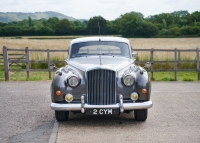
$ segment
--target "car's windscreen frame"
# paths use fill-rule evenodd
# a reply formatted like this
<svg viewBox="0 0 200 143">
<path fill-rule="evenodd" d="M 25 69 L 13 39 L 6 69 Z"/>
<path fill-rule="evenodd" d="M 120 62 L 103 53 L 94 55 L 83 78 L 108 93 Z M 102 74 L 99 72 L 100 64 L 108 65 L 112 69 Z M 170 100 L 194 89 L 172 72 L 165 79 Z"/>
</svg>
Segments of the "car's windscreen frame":
<svg viewBox="0 0 200 143">
<path fill-rule="evenodd" d="M 86 42 L 75 43 L 71 46 L 70 53 L 70 58 L 81 57 L 86 56 L 103 55 L 119 56 L 129 58 L 131 58 L 130 49 L 128 44 L 123 42 L 111 41 L 90 41 Z M 85 50 L 86 51 L 81 53 L 80 51 L 82 50 L 83 51 L 84 48 Z"/>
</svg>

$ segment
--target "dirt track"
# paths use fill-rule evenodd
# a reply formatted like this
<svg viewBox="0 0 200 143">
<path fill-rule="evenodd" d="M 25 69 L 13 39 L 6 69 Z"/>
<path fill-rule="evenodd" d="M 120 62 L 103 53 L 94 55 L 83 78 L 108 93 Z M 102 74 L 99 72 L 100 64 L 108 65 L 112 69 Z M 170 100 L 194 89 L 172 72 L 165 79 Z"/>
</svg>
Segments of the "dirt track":
<svg viewBox="0 0 200 143">
<path fill-rule="evenodd" d="M 70 120 L 66 122 L 61 122 L 57 139 L 57 143 L 84 142 L 90 143 L 91 142 L 139 142 L 200 142 L 200 82 L 152 82 L 152 94 L 153 108 L 150 109 L 148 118 L 146 122 L 136 122 L 133 118 L 133 114 L 122 114 L 119 116 L 103 116 L 97 117 L 91 116 L 87 116 L 80 114 L 70 114 Z M 35 82 L 0 82 L 0 143 L 12 142 L 15 143 L 21 142 L 30 143 L 28 142 L 36 143 L 40 142 L 43 143 L 48 142 L 52 129 L 54 121 L 54 113 L 50 108 L 50 85 L 51 81 L 39 81 Z"/>
</svg>

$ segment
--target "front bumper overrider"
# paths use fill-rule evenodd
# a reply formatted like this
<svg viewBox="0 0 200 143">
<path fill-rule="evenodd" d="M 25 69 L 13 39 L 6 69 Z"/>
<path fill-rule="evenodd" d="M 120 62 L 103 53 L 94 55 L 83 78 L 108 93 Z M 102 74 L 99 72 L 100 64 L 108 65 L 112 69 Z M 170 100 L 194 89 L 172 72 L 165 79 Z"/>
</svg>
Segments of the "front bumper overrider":
<svg viewBox="0 0 200 143">
<path fill-rule="evenodd" d="M 119 97 L 120 103 L 119 103 L 112 105 L 89 105 L 83 102 L 86 100 L 84 100 L 84 96 L 81 96 L 81 104 L 70 104 L 72 103 L 67 104 L 51 103 L 51 109 L 59 111 L 65 111 L 63 110 L 70 111 L 82 111 L 80 112 L 85 113 L 85 109 L 92 108 L 120 108 L 120 112 L 124 112 L 124 110 L 131 110 L 146 109 L 151 108 L 153 105 L 152 101 L 141 102 L 137 103 L 123 103 L 123 97 L 121 94 Z"/>
</svg>

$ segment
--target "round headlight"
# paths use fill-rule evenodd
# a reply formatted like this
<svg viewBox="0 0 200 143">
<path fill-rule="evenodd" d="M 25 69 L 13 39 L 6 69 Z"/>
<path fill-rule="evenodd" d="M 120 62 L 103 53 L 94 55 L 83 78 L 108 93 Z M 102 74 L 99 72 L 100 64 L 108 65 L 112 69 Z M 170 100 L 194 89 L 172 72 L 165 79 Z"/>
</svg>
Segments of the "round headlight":
<svg viewBox="0 0 200 143">
<path fill-rule="evenodd" d="M 127 86 L 132 86 L 134 83 L 134 77 L 130 75 L 126 75 L 123 79 L 123 83 Z"/>
<path fill-rule="evenodd" d="M 78 86 L 79 82 L 79 79 L 75 76 L 71 76 L 68 80 L 68 82 L 69 86 L 74 87 Z"/>
</svg>

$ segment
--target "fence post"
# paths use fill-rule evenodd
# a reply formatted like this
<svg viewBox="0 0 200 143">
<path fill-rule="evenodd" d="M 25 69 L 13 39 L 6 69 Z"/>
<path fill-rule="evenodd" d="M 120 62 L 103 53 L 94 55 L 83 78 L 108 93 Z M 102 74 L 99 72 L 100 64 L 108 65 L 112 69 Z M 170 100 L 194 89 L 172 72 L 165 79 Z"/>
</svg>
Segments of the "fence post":
<svg viewBox="0 0 200 143">
<path fill-rule="evenodd" d="M 151 55 L 150 59 L 151 63 L 151 78 L 155 77 L 153 75 L 153 63 L 154 57 L 153 59 L 154 54 L 154 50 L 155 49 L 151 48 Z"/>
<path fill-rule="evenodd" d="M 174 53 L 174 80 L 177 81 L 177 48 L 175 48 Z"/>
<path fill-rule="evenodd" d="M 196 52 L 197 66 L 197 72 L 198 80 L 200 80 L 200 63 L 199 59 L 200 61 L 199 56 L 199 48 L 197 46 Z"/>
<path fill-rule="evenodd" d="M 9 72 L 9 67 L 8 56 L 7 47 L 4 46 L 3 48 L 3 52 L 4 64 L 4 69 L 5 77 L 5 81 L 9 81 L 10 77 Z"/>
<path fill-rule="evenodd" d="M 27 75 L 27 79 L 29 79 L 29 65 L 30 67 L 29 60 L 29 48 L 27 47 L 25 48 L 26 60 L 26 67 Z"/>
<path fill-rule="evenodd" d="M 48 66 L 49 78 L 50 79 L 51 79 L 51 75 L 50 62 L 50 53 L 48 48 L 47 50 L 47 54 Z"/>
</svg>

